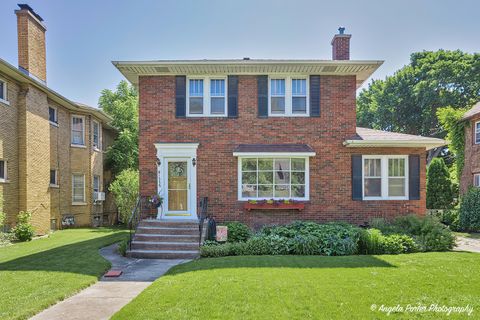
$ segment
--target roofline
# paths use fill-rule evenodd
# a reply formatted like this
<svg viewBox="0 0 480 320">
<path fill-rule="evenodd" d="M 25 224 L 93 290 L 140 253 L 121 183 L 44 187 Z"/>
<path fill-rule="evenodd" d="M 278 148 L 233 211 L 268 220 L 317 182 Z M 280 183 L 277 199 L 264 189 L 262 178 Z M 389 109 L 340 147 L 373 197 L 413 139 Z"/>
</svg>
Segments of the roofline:
<svg viewBox="0 0 480 320">
<path fill-rule="evenodd" d="M 6 61 L 0 58 L 0 70 L 9 76 L 20 82 L 27 82 L 33 85 L 39 89 L 46 93 L 49 98 L 54 101 L 68 109 L 75 112 L 85 112 L 93 114 L 100 119 L 105 123 L 109 129 L 116 129 L 110 124 L 113 119 L 108 115 L 100 109 L 89 106 L 84 105 L 80 105 L 77 103 L 72 101 L 53 90 L 40 81 L 33 78 L 27 75 Z M 2 66 L 7 67 L 2 69 Z"/>
<path fill-rule="evenodd" d="M 444 140 L 435 138 L 427 139 L 419 139 L 406 141 L 402 140 L 345 140 L 343 143 L 344 146 L 349 147 L 411 147 L 425 148 L 428 152 L 428 150 L 447 145 L 448 143 Z"/>
<path fill-rule="evenodd" d="M 309 59 L 210 59 L 200 59 L 196 60 L 148 60 L 144 61 L 138 60 L 111 61 L 114 66 L 129 65 L 149 65 L 164 64 L 177 65 L 214 64 L 219 65 L 221 64 L 234 65 L 251 64 L 249 65 L 262 64 L 320 64 L 343 65 L 355 64 L 380 65 L 384 63 L 384 60 L 331 60 Z"/>
</svg>

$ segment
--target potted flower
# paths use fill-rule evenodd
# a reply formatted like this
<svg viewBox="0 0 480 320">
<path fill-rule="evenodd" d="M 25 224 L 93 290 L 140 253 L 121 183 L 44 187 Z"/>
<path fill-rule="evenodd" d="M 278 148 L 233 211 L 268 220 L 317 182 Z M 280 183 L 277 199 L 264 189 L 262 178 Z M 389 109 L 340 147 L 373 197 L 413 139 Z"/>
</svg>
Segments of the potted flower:
<svg viewBox="0 0 480 320">
<path fill-rule="evenodd" d="M 163 205 L 163 197 L 157 194 L 155 194 L 153 195 L 148 197 L 148 203 L 149 203 L 151 207 L 158 208 Z"/>
</svg>

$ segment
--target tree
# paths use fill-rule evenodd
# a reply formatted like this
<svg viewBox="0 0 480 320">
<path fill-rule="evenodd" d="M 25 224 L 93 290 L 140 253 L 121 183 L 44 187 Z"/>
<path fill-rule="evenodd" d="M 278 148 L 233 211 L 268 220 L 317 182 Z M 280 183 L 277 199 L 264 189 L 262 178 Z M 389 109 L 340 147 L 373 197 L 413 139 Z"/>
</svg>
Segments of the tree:
<svg viewBox="0 0 480 320">
<path fill-rule="evenodd" d="M 436 113 L 439 108 L 450 106 L 454 109 L 467 107 L 478 101 L 480 96 L 480 53 L 473 54 L 465 53 L 459 50 L 453 51 L 440 50 L 435 52 L 428 51 L 413 53 L 410 58 L 410 64 L 397 71 L 394 75 L 388 77 L 384 80 L 375 80 L 359 94 L 357 101 L 357 119 L 358 125 L 383 130 L 412 134 L 444 138 L 446 133 L 439 123 Z M 436 149 L 436 154 L 430 153 L 429 160 L 441 152 Z"/>
<path fill-rule="evenodd" d="M 118 131 L 118 137 L 107 150 L 107 163 L 111 168 L 113 173 L 116 174 L 126 169 L 130 168 L 134 169 L 138 168 L 138 94 L 134 87 L 122 80 L 118 85 L 115 92 L 107 89 L 103 90 L 99 99 L 99 106 L 109 115 L 113 118 L 112 124 Z"/>
<path fill-rule="evenodd" d="M 452 205 L 454 196 L 453 191 L 452 183 L 450 179 L 450 175 L 447 166 L 442 158 L 434 158 L 430 164 L 427 170 L 427 195 L 426 200 L 427 208 L 432 209 L 447 209 Z"/>
<path fill-rule="evenodd" d="M 139 174 L 137 170 L 131 169 L 127 169 L 118 174 L 113 182 L 109 185 L 109 191 L 113 193 L 115 200 L 120 216 L 120 220 L 125 223 L 127 223 L 132 211 L 135 206 L 139 191 Z"/>
</svg>

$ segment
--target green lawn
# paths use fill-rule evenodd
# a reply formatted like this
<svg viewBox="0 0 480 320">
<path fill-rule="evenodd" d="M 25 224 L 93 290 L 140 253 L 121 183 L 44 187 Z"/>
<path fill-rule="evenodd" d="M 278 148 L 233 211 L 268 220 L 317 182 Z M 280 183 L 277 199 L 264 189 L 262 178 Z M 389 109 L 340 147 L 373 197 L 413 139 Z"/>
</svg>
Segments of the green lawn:
<svg viewBox="0 0 480 320">
<path fill-rule="evenodd" d="M 126 232 L 120 229 L 104 228 L 97 229 L 74 229 L 54 232 L 50 237 L 0 248 L 0 319 L 24 319 L 67 297 L 97 281 L 98 277 L 104 273 L 110 266 L 109 262 L 99 255 L 98 249 L 102 247 L 119 241 L 126 236 Z"/>
<path fill-rule="evenodd" d="M 421 318 L 446 318 L 444 313 L 423 312 L 391 314 L 388 318 L 386 314 L 377 310 L 383 305 L 392 307 L 398 305 L 407 308 L 408 303 L 415 306 L 422 305 L 473 306 L 474 310 L 471 319 L 480 317 L 480 254 L 460 252 L 423 253 L 393 256 L 349 256 L 345 257 L 293 256 L 233 257 L 202 259 L 178 266 L 172 269 L 116 314 L 112 319 L 313 319 L 332 319 Z M 449 318 L 465 318 L 465 314 L 451 314 Z M 371 310 L 373 303 L 377 311 Z"/>
</svg>

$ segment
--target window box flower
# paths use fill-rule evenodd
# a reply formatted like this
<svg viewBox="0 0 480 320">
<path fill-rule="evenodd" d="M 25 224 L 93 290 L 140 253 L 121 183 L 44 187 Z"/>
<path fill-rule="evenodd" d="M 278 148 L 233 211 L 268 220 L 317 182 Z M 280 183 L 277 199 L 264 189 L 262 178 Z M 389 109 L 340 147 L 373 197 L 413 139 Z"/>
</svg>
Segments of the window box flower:
<svg viewBox="0 0 480 320">
<path fill-rule="evenodd" d="M 305 205 L 304 203 L 292 200 L 284 199 L 286 200 L 277 200 L 271 199 L 269 200 L 250 200 L 244 204 L 244 208 L 248 211 L 255 210 L 298 210 L 300 211 L 304 209 Z"/>
</svg>

